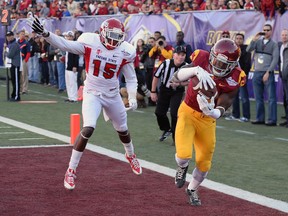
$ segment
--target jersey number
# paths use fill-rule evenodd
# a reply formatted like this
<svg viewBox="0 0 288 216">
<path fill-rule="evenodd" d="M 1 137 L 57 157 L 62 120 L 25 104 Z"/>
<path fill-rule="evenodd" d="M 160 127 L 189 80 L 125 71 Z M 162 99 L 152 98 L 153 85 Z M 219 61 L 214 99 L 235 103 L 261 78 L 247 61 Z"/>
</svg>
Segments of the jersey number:
<svg viewBox="0 0 288 216">
<path fill-rule="evenodd" d="M 116 69 L 117 65 L 109 63 L 106 63 L 104 68 L 104 72 L 103 75 L 105 79 L 111 79 L 114 75 L 115 74 L 114 70 Z M 99 70 L 101 62 L 100 60 L 95 60 L 93 61 L 94 65 L 94 70 L 93 75 L 98 77 L 99 75 Z"/>
</svg>

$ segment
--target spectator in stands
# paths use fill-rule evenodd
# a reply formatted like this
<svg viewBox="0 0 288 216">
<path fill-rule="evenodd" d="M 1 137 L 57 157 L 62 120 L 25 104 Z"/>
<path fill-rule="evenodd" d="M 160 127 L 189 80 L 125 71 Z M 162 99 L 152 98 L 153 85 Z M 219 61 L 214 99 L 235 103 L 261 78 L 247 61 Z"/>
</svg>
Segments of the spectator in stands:
<svg viewBox="0 0 288 216">
<path fill-rule="evenodd" d="M 183 11 L 192 11 L 192 7 L 190 6 L 189 2 L 184 2 L 183 5 Z"/>
<path fill-rule="evenodd" d="M 218 4 L 219 3 L 212 2 L 211 6 L 212 10 L 218 10 L 219 9 Z"/>
<path fill-rule="evenodd" d="M 280 46 L 280 68 L 279 66 L 280 72 L 280 76 L 282 80 L 282 81 L 284 96 L 285 113 L 286 121 L 280 123 L 280 126 L 286 126 L 287 129 L 288 127 L 288 29 L 283 29 L 281 33 L 281 43 L 279 44 Z"/>
<path fill-rule="evenodd" d="M 244 0 L 238 0 L 239 5 L 240 9 L 243 9 L 244 7 Z"/>
<path fill-rule="evenodd" d="M 266 20 L 268 19 L 272 20 L 275 14 L 275 11 L 274 4 L 273 0 L 262 0 L 261 3 L 261 10 L 264 15 L 264 16 Z"/>
<path fill-rule="evenodd" d="M 218 3 L 219 10 L 226 10 L 227 8 L 227 6 L 225 4 L 225 0 L 219 0 Z"/>
<path fill-rule="evenodd" d="M 235 10 L 240 9 L 240 6 L 238 1 L 234 0 L 228 2 L 228 6 L 230 10 Z"/>
<path fill-rule="evenodd" d="M 62 13 L 62 17 L 70 17 L 71 15 L 68 9 L 67 10 L 67 5 L 65 4 L 61 7 Z"/>
<path fill-rule="evenodd" d="M 57 48 L 55 51 L 56 55 L 56 63 L 58 78 L 58 93 L 61 93 L 65 91 L 63 90 L 66 90 L 65 73 L 65 60 L 66 52 L 61 50 Z M 59 35 L 63 37 L 61 34 L 60 29 L 59 31 Z"/>
<path fill-rule="evenodd" d="M 160 31 L 155 31 L 154 33 L 154 37 L 157 42 L 158 38 L 162 35 Z"/>
<path fill-rule="evenodd" d="M 254 4 L 254 6 L 255 10 L 260 11 L 261 11 L 261 4 L 260 0 L 253 0 Z"/>
<path fill-rule="evenodd" d="M 13 102 L 15 101 L 19 101 L 21 100 L 20 93 L 20 63 L 21 59 L 20 52 L 20 48 L 14 36 L 14 34 L 12 31 L 8 31 L 6 34 L 6 38 L 8 42 L 8 45 L 9 51 L 7 52 L 6 42 L 4 45 L 4 56 L 5 56 L 10 59 L 11 59 L 11 64 L 10 73 L 11 81 L 13 89 L 9 101 Z"/>
<path fill-rule="evenodd" d="M 28 32 L 26 33 L 25 30 L 21 30 L 19 34 L 19 40 L 17 41 L 20 47 L 20 51 L 22 59 L 21 58 L 21 62 L 22 66 L 19 68 L 22 68 L 21 77 L 21 88 L 20 90 L 21 94 L 27 94 L 28 92 L 28 63 L 30 56 L 31 52 L 30 54 L 31 47 L 30 49 L 30 43 L 26 40 L 25 35 L 25 34 L 29 34 Z"/>
<path fill-rule="evenodd" d="M 74 16 L 74 14 L 76 10 L 78 7 L 78 3 L 76 1 L 72 0 L 68 0 L 66 3 L 68 11 L 70 12 L 71 16 Z"/>
<path fill-rule="evenodd" d="M 58 14 L 57 13 L 59 9 L 58 7 L 58 3 L 54 1 L 53 0 L 50 4 L 49 9 L 49 13 L 48 17 L 58 17 Z"/>
<path fill-rule="evenodd" d="M 227 120 L 238 120 L 241 122 L 248 122 L 250 119 L 250 102 L 249 98 L 247 82 L 246 82 L 244 86 L 241 86 L 238 90 L 238 92 L 233 102 L 232 115 L 228 117 L 224 118 Z M 247 78 L 248 77 L 251 67 L 251 53 L 250 53 L 246 51 L 247 45 L 244 44 L 244 35 L 240 33 L 237 33 L 235 38 L 235 42 L 241 49 L 241 55 L 239 60 L 239 64 L 241 68 L 245 73 Z M 239 92 L 242 104 L 242 111 L 243 115 L 240 119 L 240 109 Z"/>
<path fill-rule="evenodd" d="M 195 11 L 199 10 L 199 6 L 197 2 L 197 0 L 193 0 L 192 5 L 192 10 Z"/>
<path fill-rule="evenodd" d="M 50 9 L 48 8 L 46 3 L 44 3 L 43 2 L 42 7 L 39 13 L 39 17 L 47 18 L 48 17 L 50 13 Z"/>
<path fill-rule="evenodd" d="M 155 59 L 154 66 L 154 71 L 158 68 L 161 63 L 166 59 L 171 59 L 173 54 L 173 50 L 172 46 L 167 44 L 166 39 L 164 36 L 160 36 L 156 41 L 156 45 L 151 49 L 149 53 L 149 57 Z"/>
<path fill-rule="evenodd" d="M 56 56 L 56 51 L 55 53 L 56 47 L 49 45 L 48 50 L 48 59 L 49 77 L 49 84 L 47 85 L 55 86 L 57 85 L 57 81 L 56 76 L 58 79 L 57 71 L 56 60 L 55 62 Z M 59 35 L 60 30 L 58 29 L 56 29 L 55 32 L 55 34 Z"/>
<path fill-rule="evenodd" d="M 106 0 L 100 0 L 100 5 L 99 3 L 95 14 L 96 15 L 108 15 L 108 9 L 106 4 Z"/>
<path fill-rule="evenodd" d="M 211 0 L 206 0 L 205 5 L 205 10 L 212 10 L 212 5 L 210 4 L 212 4 Z"/>
<path fill-rule="evenodd" d="M 287 0 L 286 1 L 286 5 L 287 4 L 286 6 L 284 1 L 286 0 L 281 0 L 276 0 L 274 6 L 275 4 L 275 11 L 276 11 L 281 15 L 283 15 L 285 13 L 286 9 L 287 5 L 288 7 L 288 2 Z"/>
<path fill-rule="evenodd" d="M 221 34 L 221 38 L 230 38 L 230 32 L 226 30 L 224 30 Z"/>
<path fill-rule="evenodd" d="M 252 80 L 254 92 L 256 103 L 256 120 L 251 122 L 253 124 L 265 124 L 268 126 L 277 126 L 277 109 L 276 88 L 274 72 L 275 66 L 277 65 L 279 58 L 279 51 L 277 43 L 271 39 L 272 35 L 272 26 L 269 24 L 265 24 L 262 31 L 266 34 L 262 38 L 260 31 L 255 35 L 247 48 L 247 52 L 251 52 L 255 50 L 254 58 L 255 68 L 254 75 Z M 268 99 L 269 103 L 268 112 L 268 121 L 265 123 L 264 91 L 266 85 L 268 92 Z"/>
<path fill-rule="evenodd" d="M 67 52 L 66 53 L 66 59 L 65 57 L 66 67 L 65 76 L 67 95 L 68 95 L 68 99 L 65 100 L 65 102 L 73 103 L 77 102 L 78 96 L 77 78 L 77 74 L 79 63 L 79 56 L 75 54 Z M 74 40 L 74 34 L 72 31 L 68 31 L 67 34 L 66 39 L 69 40 Z"/>
<path fill-rule="evenodd" d="M 143 53 L 140 60 L 143 64 L 146 71 L 145 78 L 145 80 L 147 87 L 148 90 L 151 90 L 153 75 L 154 77 L 154 67 L 155 59 L 149 57 L 149 53 L 152 48 L 156 45 L 156 41 L 154 37 L 149 37 L 148 40 L 147 44 L 143 47 Z M 157 105 L 152 101 L 150 97 L 149 98 L 148 106 L 153 106 Z"/>
<path fill-rule="evenodd" d="M 95 15 L 96 11 L 98 7 L 98 2 L 96 1 L 91 1 L 89 5 L 89 15 Z"/>
<path fill-rule="evenodd" d="M 39 83 L 39 76 L 40 78 L 39 69 L 39 56 L 41 51 L 39 46 L 38 44 L 40 39 L 39 36 L 37 36 L 35 32 L 32 32 L 30 38 L 29 42 L 31 47 L 31 52 L 28 65 L 29 67 L 28 71 L 29 73 L 29 81 Z"/>
<path fill-rule="evenodd" d="M 40 47 L 41 53 L 40 55 L 39 64 L 41 68 L 41 76 L 40 83 L 46 85 L 50 84 L 49 83 L 49 75 L 48 58 L 48 51 L 49 45 L 43 37 L 41 37 L 40 40 Z"/>
<path fill-rule="evenodd" d="M 252 0 L 245 0 L 244 9 L 247 10 L 254 10 L 255 9 L 254 4 Z"/>
<path fill-rule="evenodd" d="M 190 45 L 185 43 L 184 40 L 184 32 L 182 31 L 178 31 L 176 34 L 176 44 L 174 48 L 176 48 L 178 46 L 184 46 L 186 50 L 186 54 L 185 61 L 186 62 L 190 64 L 191 62 L 191 61 L 190 57 L 192 53 L 192 49 Z"/>
</svg>

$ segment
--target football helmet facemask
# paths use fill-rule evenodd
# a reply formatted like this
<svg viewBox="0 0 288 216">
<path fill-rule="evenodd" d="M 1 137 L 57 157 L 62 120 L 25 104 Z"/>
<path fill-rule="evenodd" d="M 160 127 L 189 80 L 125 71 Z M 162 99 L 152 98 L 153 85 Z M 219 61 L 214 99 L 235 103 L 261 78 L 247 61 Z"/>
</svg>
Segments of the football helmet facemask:
<svg viewBox="0 0 288 216">
<path fill-rule="evenodd" d="M 101 24 L 100 29 L 100 39 L 102 43 L 106 48 L 110 50 L 114 49 L 119 46 L 120 46 L 122 42 L 123 42 L 125 37 L 124 26 L 119 20 L 114 18 L 111 18 L 106 20 Z"/>
<path fill-rule="evenodd" d="M 241 50 L 236 44 L 233 40 L 226 38 L 219 40 L 212 48 L 210 52 L 209 62 L 211 65 L 213 74 L 217 77 L 224 77 L 228 75 L 238 64 L 238 60 L 239 60 L 241 54 Z"/>
</svg>

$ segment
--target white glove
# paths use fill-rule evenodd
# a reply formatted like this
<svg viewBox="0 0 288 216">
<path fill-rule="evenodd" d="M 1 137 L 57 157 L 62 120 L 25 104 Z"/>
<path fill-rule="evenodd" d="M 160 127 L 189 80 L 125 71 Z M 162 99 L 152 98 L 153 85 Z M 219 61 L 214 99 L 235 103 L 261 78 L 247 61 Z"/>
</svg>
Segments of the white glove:
<svg viewBox="0 0 288 216">
<path fill-rule="evenodd" d="M 208 86 L 209 84 L 210 88 L 215 88 L 213 87 L 217 85 L 216 84 L 212 78 L 213 75 L 209 73 L 205 70 L 202 68 L 198 66 L 197 69 L 197 71 L 196 75 L 199 81 L 199 83 L 194 87 L 193 88 L 194 90 L 201 89 L 204 87 L 205 90 L 208 90 Z"/>
<path fill-rule="evenodd" d="M 125 109 L 128 110 L 126 111 L 133 109 L 131 110 L 136 110 L 138 105 L 137 104 L 137 100 L 133 98 L 132 98 L 130 99 L 129 100 L 129 107 Z"/>
<path fill-rule="evenodd" d="M 197 94 L 197 99 L 200 110 L 202 111 L 204 115 L 209 116 L 215 119 L 218 119 L 221 115 L 221 113 L 219 109 L 215 109 L 214 107 L 215 105 L 215 101 L 214 103 L 215 96 L 210 99 L 210 102 L 208 102 L 205 96 L 200 93 Z"/>
<path fill-rule="evenodd" d="M 28 15 L 29 18 L 27 19 L 27 23 L 37 34 L 42 35 L 45 37 L 49 36 L 49 32 L 45 29 L 43 25 L 39 20 L 37 16 L 36 16 L 31 12 L 29 12 Z"/>
</svg>

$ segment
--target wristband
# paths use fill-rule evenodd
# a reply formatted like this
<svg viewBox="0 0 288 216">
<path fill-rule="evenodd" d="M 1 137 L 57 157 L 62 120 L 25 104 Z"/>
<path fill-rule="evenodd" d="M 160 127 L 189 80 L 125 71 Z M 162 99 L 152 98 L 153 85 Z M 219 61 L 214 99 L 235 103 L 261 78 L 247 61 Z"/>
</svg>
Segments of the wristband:
<svg viewBox="0 0 288 216">
<path fill-rule="evenodd" d="M 156 93 L 156 91 L 149 91 L 152 93 Z"/>
</svg>

